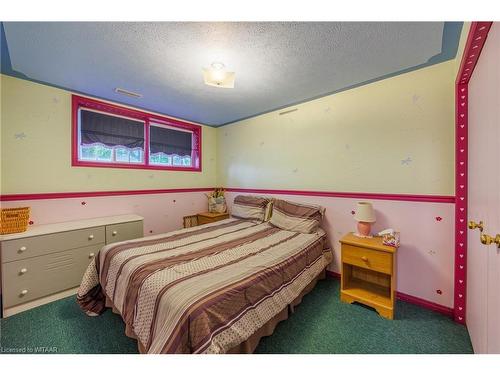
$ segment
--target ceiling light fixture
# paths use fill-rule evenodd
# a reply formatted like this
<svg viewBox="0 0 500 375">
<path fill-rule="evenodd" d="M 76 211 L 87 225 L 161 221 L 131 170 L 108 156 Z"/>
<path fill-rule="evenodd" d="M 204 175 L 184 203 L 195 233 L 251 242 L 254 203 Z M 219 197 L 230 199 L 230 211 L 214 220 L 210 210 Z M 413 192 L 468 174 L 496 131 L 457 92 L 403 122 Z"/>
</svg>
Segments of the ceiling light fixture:
<svg viewBox="0 0 500 375">
<path fill-rule="evenodd" d="M 235 72 L 230 72 L 226 71 L 224 63 L 218 62 L 213 62 L 209 68 L 203 68 L 204 82 L 206 85 L 223 88 L 234 88 Z"/>
</svg>

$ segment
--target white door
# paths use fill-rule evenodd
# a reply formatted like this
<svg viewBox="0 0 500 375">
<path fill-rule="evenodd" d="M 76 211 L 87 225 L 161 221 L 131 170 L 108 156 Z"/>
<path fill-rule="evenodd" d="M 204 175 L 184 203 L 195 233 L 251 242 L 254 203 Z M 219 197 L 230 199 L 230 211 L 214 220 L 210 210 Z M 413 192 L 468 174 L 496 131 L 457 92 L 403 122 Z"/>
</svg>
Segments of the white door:
<svg viewBox="0 0 500 375">
<path fill-rule="evenodd" d="M 484 233 L 493 237 L 500 232 L 500 24 L 493 23 L 473 74 L 469 83 L 469 181 L 469 201 L 468 205 L 469 219 L 478 222 L 482 220 L 484 224 Z M 500 353 L 500 250 L 495 244 L 485 245 L 480 242 L 480 231 L 469 229 L 468 238 L 467 282 L 467 312 L 466 321 L 475 353 Z"/>
</svg>

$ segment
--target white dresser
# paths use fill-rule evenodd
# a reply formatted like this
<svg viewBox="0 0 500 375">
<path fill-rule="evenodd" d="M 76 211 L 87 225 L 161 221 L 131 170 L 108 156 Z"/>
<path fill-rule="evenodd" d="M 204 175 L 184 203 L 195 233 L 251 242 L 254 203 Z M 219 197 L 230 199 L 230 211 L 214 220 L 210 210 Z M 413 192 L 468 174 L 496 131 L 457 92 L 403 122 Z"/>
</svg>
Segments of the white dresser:
<svg viewBox="0 0 500 375">
<path fill-rule="evenodd" d="M 0 236 L 0 248 L 2 287 L 2 304 L 4 317 L 74 294 L 90 261 L 104 245 L 120 241 L 143 237 L 143 217 L 136 215 L 113 216 L 34 226 L 29 227 L 26 232 Z"/>
</svg>

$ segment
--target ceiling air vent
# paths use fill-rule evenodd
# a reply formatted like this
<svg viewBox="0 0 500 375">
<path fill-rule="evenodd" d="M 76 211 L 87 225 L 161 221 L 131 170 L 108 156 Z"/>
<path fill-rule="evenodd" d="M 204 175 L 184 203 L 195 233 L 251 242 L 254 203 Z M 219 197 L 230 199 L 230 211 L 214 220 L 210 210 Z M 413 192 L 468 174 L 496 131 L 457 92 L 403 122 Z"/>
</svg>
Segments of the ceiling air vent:
<svg viewBox="0 0 500 375">
<path fill-rule="evenodd" d="M 115 90 L 114 90 L 116 93 L 124 95 L 135 98 L 141 98 L 144 96 L 141 94 L 137 93 L 120 88 L 115 88 Z"/>
<path fill-rule="evenodd" d="M 298 110 L 298 108 L 294 108 L 294 109 L 287 110 L 279 113 L 280 117 L 282 115 L 288 114 L 294 112 Z"/>
</svg>

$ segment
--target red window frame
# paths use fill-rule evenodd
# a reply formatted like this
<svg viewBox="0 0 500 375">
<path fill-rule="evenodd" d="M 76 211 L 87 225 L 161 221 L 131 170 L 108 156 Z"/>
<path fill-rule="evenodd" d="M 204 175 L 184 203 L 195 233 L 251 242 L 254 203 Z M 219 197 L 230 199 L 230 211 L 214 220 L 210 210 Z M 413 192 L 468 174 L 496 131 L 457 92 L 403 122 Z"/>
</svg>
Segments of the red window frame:
<svg viewBox="0 0 500 375">
<path fill-rule="evenodd" d="M 121 168 L 134 169 L 163 170 L 201 172 L 202 168 L 201 163 L 201 126 L 171 118 L 150 113 L 139 110 L 121 106 L 114 104 L 76 95 L 72 95 L 72 166 L 85 167 Z M 122 116 L 143 121 L 145 125 L 144 163 L 133 163 L 83 161 L 79 159 L 78 124 L 78 112 L 80 108 L 96 110 L 108 114 Z M 149 133 L 150 123 L 158 124 L 190 131 L 193 135 L 192 140 L 192 153 L 191 157 L 192 163 L 192 167 L 172 166 L 162 166 L 155 164 L 149 164 Z"/>
</svg>

